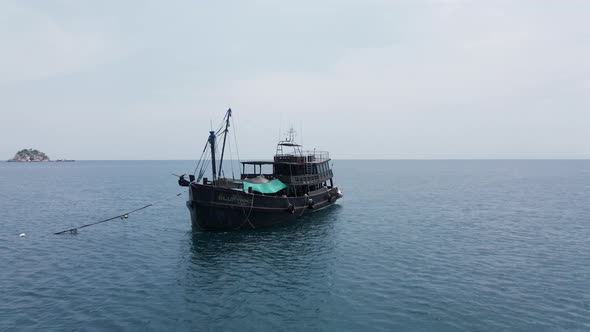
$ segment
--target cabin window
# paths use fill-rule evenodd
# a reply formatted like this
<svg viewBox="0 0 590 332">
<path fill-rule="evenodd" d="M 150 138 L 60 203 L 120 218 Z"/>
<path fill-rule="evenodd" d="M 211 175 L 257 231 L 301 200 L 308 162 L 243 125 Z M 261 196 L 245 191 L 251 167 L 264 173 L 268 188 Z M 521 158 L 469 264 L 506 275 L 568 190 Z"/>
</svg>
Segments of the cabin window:
<svg viewBox="0 0 590 332">
<path fill-rule="evenodd" d="M 296 165 L 292 168 L 293 174 L 293 175 L 297 176 L 298 175 L 303 175 L 304 173 L 304 167 L 301 165 Z"/>
<path fill-rule="evenodd" d="M 275 164 L 274 169 L 275 174 L 282 175 L 288 175 L 290 174 L 288 165 L 282 164 Z"/>
</svg>

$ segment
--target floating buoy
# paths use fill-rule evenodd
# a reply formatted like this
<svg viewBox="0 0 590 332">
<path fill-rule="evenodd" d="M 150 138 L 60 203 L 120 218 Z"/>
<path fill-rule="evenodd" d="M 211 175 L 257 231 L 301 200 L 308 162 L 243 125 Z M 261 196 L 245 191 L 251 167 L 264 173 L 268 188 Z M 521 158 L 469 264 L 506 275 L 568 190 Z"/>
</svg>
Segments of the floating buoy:
<svg viewBox="0 0 590 332">
<path fill-rule="evenodd" d="M 24 233 L 22 233 L 18 236 L 20 237 L 24 237 L 27 235 Z"/>
</svg>

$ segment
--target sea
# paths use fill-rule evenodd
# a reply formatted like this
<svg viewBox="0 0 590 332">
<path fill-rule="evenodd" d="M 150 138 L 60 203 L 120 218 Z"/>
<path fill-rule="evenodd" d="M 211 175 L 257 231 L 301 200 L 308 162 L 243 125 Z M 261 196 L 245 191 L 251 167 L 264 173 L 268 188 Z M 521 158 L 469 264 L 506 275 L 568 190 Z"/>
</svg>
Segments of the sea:
<svg viewBox="0 0 590 332">
<path fill-rule="evenodd" d="M 193 173 L 194 161 L 78 161 L 71 163 L 0 163 L 0 331 L 487 331 L 590 331 L 590 161 L 536 160 L 411 161 L 334 160 L 335 183 L 345 194 L 336 206 L 303 216 L 300 220 L 284 226 L 232 232 L 204 232 L 192 228 L 186 203 L 187 194 L 171 173 Z M 77 234 L 53 235 L 59 231 L 113 217 L 155 202 L 153 206 L 130 214 L 128 219 L 117 219 L 78 230 Z"/>
</svg>

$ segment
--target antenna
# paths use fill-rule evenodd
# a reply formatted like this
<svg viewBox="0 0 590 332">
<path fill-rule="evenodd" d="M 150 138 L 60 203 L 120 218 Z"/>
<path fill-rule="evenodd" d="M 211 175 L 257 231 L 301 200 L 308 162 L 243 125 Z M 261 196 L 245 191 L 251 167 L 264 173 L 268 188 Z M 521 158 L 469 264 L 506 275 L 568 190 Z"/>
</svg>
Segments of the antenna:
<svg viewBox="0 0 590 332">
<path fill-rule="evenodd" d="M 286 139 L 287 142 L 294 142 L 295 140 L 295 136 L 296 132 L 294 131 L 293 127 L 291 127 L 287 134 L 290 135 Z"/>
<path fill-rule="evenodd" d="M 280 112 L 280 117 L 279 130 L 278 141 L 281 141 L 282 139 L 282 112 Z"/>
</svg>

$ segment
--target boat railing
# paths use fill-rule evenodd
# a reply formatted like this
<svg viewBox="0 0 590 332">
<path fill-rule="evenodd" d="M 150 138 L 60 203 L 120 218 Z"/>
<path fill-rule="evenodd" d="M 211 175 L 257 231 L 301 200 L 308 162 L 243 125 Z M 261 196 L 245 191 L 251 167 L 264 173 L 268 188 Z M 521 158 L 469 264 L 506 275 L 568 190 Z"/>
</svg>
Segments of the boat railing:
<svg viewBox="0 0 590 332">
<path fill-rule="evenodd" d="M 321 183 L 327 181 L 333 177 L 333 173 L 332 170 L 328 170 L 319 174 L 309 174 L 293 176 L 285 175 L 278 175 L 277 178 L 283 182 L 289 185 L 293 185 L 297 186 L 304 185 L 311 185 Z"/>
<path fill-rule="evenodd" d="M 315 150 L 311 151 L 303 151 L 299 154 L 300 153 L 294 154 L 281 154 L 283 153 L 276 154 L 274 158 L 275 162 L 287 162 L 306 163 L 310 163 L 310 162 L 314 163 L 328 161 L 329 159 L 329 152 L 325 151 L 318 151 Z"/>
</svg>

